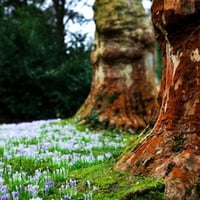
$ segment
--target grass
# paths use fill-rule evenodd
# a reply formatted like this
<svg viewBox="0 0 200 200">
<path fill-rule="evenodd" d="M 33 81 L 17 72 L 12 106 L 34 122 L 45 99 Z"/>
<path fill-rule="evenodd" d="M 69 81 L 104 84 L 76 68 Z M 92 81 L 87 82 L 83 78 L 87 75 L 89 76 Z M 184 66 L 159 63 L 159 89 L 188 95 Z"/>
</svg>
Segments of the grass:
<svg viewBox="0 0 200 200">
<path fill-rule="evenodd" d="M 130 135 L 113 131 L 96 131 L 90 130 L 83 126 L 78 126 L 75 120 L 48 120 L 46 121 L 36 121 L 31 123 L 11 124 L 7 125 L 5 124 L 0 125 L 0 200 L 54 200 L 68 200 L 72 199 L 77 200 L 118 200 L 122 199 L 145 200 L 160 200 L 164 199 L 163 191 L 164 185 L 162 181 L 157 179 L 138 176 L 132 176 L 127 173 L 117 172 L 112 168 L 122 152 L 130 141 L 139 141 L 138 136 Z"/>
</svg>

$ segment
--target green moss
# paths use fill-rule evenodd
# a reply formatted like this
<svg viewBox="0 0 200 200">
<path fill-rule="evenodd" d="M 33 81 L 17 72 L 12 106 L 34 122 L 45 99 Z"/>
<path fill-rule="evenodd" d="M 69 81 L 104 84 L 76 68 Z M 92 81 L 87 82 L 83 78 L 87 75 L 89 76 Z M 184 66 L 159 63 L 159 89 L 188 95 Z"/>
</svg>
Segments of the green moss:
<svg viewBox="0 0 200 200">
<path fill-rule="evenodd" d="M 122 158 L 123 156 L 131 151 L 133 151 L 144 138 L 151 132 L 151 128 L 149 127 L 147 127 L 143 132 L 142 134 L 138 135 L 133 135 L 133 136 L 132 140 L 128 143 L 124 149 L 122 155 L 121 153 Z"/>
<path fill-rule="evenodd" d="M 117 0 L 119 1 L 114 0 L 110 1 L 111 0 L 96 0 L 94 5 L 95 17 L 96 24 L 98 28 L 98 30 L 102 31 L 109 30 L 121 30 L 128 26 L 132 29 L 134 29 L 137 27 L 141 27 L 144 23 L 145 11 L 140 0 L 134 0 L 131 2 L 124 0 Z M 139 18 L 139 20 L 135 19 Z"/>
<path fill-rule="evenodd" d="M 149 200 L 153 197 L 160 197 L 155 199 L 164 199 L 163 188 L 164 190 L 164 185 L 162 181 L 157 179 L 151 178 L 147 178 L 139 176 L 131 176 L 130 174 L 116 171 L 112 168 L 114 163 L 110 162 L 105 162 L 107 163 L 93 165 L 89 167 L 78 169 L 80 170 L 75 170 L 71 172 L 70 176 L 79 180 L 79 186 L 78 184 L 79 189 L 84 188 L 85 183 L 88 179 L 92 185 L 96 187 L 93 197 L 94 200 L 102 200 L 111 199 L 118 200 L 130 195 L 135 191 L 140 190 L 144 190 L 144 191 L 148 190 L 147 195 L 146 192 L 139 194 L 139 198 L 137 193 L 133 199 L 144 199 Z"/>
</svg>

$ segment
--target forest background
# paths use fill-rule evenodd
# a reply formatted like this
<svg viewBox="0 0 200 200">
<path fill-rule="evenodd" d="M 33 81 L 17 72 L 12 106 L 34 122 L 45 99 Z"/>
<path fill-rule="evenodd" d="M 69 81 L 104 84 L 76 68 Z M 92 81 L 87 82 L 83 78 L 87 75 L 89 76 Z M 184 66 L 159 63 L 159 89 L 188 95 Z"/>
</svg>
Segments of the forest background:
<svg viewBox="0 0 200 200">
<path fill-rule="evenodd" d="M 0 122 L 15 122 L 36 120 L 40 119 L 67 118 L 74 115 L 77 110 L 82 104 L 89 93 L 92 74 L 92 70 L 90 62 L 90 55 L 92 48 L 93 40 L 87 31 L 93 18 L 88 17 L 88 10 L 92 10 L 92 4 L 84 0 L 56 0 L 48 1 L 48 5 L 44 0 L 1 0 L 0 5 L 0 38 L 1 36 L 0 48 Z M 161 64 L 157 63 L 155 67 L 158 79 L 161 77 Z M 84 27 L 86 31 L 78 31 L 72 27 Z M 83 6 L 85 9 L 85 14 L 83 11 Z"/>
</svg>

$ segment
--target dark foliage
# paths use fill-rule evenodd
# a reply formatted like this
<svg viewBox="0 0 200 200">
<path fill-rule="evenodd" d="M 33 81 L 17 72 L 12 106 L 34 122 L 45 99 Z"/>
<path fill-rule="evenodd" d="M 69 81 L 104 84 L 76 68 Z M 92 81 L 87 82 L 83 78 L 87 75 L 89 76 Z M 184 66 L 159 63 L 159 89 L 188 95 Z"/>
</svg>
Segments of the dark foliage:
<svg viewBox="0 0 200 200">
<path fill-rule="evenodd" d="M 50 14 L 47 9 L 46 12 L 38 8 L 34 4 L 19 6 L 12 11 L 2 3 L 0 9 L 0 36 L 1 40 L 0 45 L 0 122 L 4 122 L 25 121 L 58 117 L 65 118 L 73 115 L 83 102 L 89 93 L 91 77 L 91 72 L 89 58 L 90 50 L 85 51 L 83 46 L 72 49 L 66 47 L 68 54 L 61 54 L 57 38 L 58 38 L 53 26 L 50 22 Z"/>
</svg>

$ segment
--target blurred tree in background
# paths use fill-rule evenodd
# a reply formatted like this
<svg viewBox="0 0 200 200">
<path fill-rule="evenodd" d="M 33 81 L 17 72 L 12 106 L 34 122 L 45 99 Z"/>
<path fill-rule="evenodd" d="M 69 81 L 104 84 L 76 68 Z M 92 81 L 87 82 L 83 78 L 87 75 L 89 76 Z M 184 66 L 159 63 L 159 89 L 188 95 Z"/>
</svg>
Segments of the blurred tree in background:
<svg viewBox="0 0 200 200">
<path fill-rule="evenodd" d="M 70 33 L 70 31 L 65 29 L 67 23 L 71 22 L 80 24 L 88 22 L 83 15 L 73 10 L 79 1 L 76 2 L 64 0 L 53 0 L 46 8 L 43 0 L 0 0 L 0 38 L 1 36 L 0 48 L 0 122 L 8 121 L 10 122 L 42 119 L 59 117 L 64 118 L 73 115 L 83 102 L 89 93 L 91 78 L 91 71 L 89 57 L 91 48 L 85 44 L 86 35 L 76 34 Z M 71 40 L 70 44 L 65 42 L 65 35 L 71 35 Z"/>
</svg>

